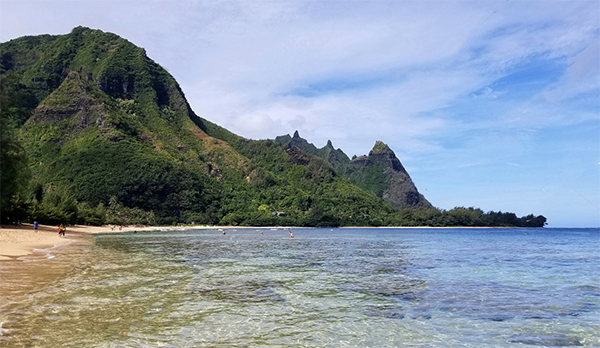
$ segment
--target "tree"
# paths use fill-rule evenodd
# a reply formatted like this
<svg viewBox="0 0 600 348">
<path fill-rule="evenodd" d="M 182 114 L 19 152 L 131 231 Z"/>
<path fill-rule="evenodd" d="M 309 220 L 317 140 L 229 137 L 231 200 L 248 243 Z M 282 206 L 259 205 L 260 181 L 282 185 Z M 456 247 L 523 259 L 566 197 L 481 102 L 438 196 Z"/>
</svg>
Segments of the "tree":
<svg viewBox="0 0 600 348">
<path fill-rule="evenodd" d="M 11 88 L 9 86 L 7 78 L 3 76 L 0 80 L 0 210 L 3 220 L 5 216 L 10 217 L 12 211 L 20 207 L 13 207 L 11 203 L 21 201 L 12 199 L 16 194 L 23 191 L 26 187 L 30 176 L 27 164 L 27 156 L 16 135 L 16 127 L 25 116 L 22 114 L 27 113 L 25 108 L 21 107 L 21 101 L 18 94 Z"/>
</svg>

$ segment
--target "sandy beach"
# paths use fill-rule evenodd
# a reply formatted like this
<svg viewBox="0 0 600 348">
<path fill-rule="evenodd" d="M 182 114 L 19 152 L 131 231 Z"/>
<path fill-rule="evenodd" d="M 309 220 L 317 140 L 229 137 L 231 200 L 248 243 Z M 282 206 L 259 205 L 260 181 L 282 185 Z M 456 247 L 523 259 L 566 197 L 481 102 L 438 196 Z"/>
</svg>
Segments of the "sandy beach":
<svg viewBox="0 0 600 348">
<path fill-rule="evenodd" d="M 39 225 L 38 230 L 34 231 L 33 224 L 23 224 L 22 226 L 6 225 L 2 225 L 0 229 L 0 261 L 5 260 L 12 260 L 18 257 L 33 254 L 35 249 L 41 249 L 68 244 L 72 241 L 68 237 L 74 234 L 89 234 L 112 233 L 140 231 L 148 231 L 160 229 L 166 227 L 144 226 L 123 226 L 121 230 L 118 226 L 87 226 L 81 225 L 67 226 L 66 237 L 58 237 L 57 226 L 43 225 Z M 168 227 L 172 229 L 185 228 L 183 227 Z"/>
</svg>

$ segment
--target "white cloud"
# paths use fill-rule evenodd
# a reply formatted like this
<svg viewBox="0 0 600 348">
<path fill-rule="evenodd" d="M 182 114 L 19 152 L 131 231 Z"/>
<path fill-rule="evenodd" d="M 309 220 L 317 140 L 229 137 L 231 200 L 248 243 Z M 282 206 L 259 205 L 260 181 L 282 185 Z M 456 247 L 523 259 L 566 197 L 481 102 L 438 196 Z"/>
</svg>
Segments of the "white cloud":
<svg viewBox="0 0 600 348">
<path fill-rule="evenodd" d="M 434 120 L 423 115 L 446 107 L 461 97 L 488 85 L 512 67 L 536 56 L 558 57 L 570 54 L 590 37 L 589 17 L 582 28 L 577 26 L 579 12 L 570 15 L 554 6 L 540 6 L 540 3 L 509 5 L 499 2 L 473 6 L 467 3 L 437 3 L 433 10 L 430 4 L 404 3 L 400 7 L 378 2 L 364 7 L 359 3 L 351 3 L 350 9 L 338 14 L 331 9 L 321 16 L 321 5 L 312 3 L 305 6 L 281 5 L 274 10 L 265 6 L 243 3 L 237 11 L 230 11 L 213 21 L 210 30 L 195 31 L 193 40 L 205 44 L 195 73 L 204 85 L 209 85 L 218 95 L 233 95 L 235 100 L 192 91 L 193 85 L 183 84 L 194 109 L 211 109 L 203 116 L 223 121 L 225 127 L 244 121 L 244 116 L 256 113 L 269 114 L 282 128 L 271 127 L 272 134 L 263 133 L 260 137 L 269 137 L 292 132 L 297 126 L 289 121 L 299 114 L 306 120 L 304 134 L 317 136 L 312 141 L 318 144 L 326 141 L 325 137 L 338 137 L 337 145 L 345 149 L 368 151 L 374 138 L 388 137 L 393 129 L 409 129 L 399 134 L 401 151 L 433 151 L 439 146 L 426 140 L 427 135 L 434 135 L 449 123 L 442 119 Z M 392 83 L 374 84 L 365 88 L 326 91 L 307 98 L 285 94 L 296 86 L 306 86 L 328 80 L 337 81 L 360 79 L 374 74 L 384 79 L 391 76 Z M 412 150 L 410 143 L 421 142 Z M 383 129 L 375 125 L 394 125 Z M 355 140 L 365 138 L 359 146 Z M 582 37 L 577 37 L 578 30 L 583 31 Z"/>
</svg>

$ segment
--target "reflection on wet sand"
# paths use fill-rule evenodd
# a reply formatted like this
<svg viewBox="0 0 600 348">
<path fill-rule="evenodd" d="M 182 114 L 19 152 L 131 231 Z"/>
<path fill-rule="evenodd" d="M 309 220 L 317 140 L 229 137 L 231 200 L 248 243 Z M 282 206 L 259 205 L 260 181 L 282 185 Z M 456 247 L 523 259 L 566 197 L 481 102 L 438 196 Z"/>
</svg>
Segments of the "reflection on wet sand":
<svg viewBox="0 0 600 348">
<path fill-rule="evenodd" d="M 18 331 L 24 329 L 19 317 L 29 308 L 38 304 L 37 297 L 76 269 L 82 252 L 93 243 L 93 238 L 89 236 L 70 236 L 70 244 L 42 249 L 35 249 L 32 254 L 23 256 L 16 256 L 9 260 L 0 260 L 0 324 L 0 347 L 10 336 L 19 335 Z M 18 343 L 11 341 L 11 347 Z"/>
</svg>

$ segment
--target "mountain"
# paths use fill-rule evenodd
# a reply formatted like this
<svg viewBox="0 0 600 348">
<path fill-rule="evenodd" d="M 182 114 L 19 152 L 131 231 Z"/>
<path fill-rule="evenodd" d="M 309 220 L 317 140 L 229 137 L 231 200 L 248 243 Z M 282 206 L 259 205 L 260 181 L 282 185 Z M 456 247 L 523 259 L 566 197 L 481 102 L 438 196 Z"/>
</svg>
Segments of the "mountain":
<svg viewBox="0 0 600 348">
<path fill-rule="evenodd" d="M 457 208 L 447 211 L 432 208 L 417 191 L 405 170 L 389 148 L 379 141 L 368 155 L 351 160 L 330 142 L 322 149 L 311 146 L 296 133 L 283 145 L 278 141 L 245 139 L 194 113 L 175 79 L 163 68 L 146 55 L 145 50 L 114 34 L 77 26 L 69 34 L 22 37 L 0 44 L 0 199 L 1 221 L 34 221 L 50 224 L 70 223 L 109 224 L 169 224 L 186 223 L 227 225 L 334 226 L 429 225 L 544 226 L 544 216 L 518 218 L 512 213 L 485 213 L 475 208 Z"/>
<path fill-rule="evenodd" d="M 408 208 L 429 208 L 433 207 L 417 189 L 410 176 L 392 150 L 381 141 L 377 141 L 368 155 L 356 157 L 351 160 L 341 149 L 335 149 L 330 140 L 320 149 L 299 136 L 298 130 L 292 137 L 286 135 L 276 137 L 275 142 L 288 147 L 296 147 L 322 158 L 329 162 L 339 175 L 368 192 L 372 193 L 381 198 L 397 210 Z"/>
<path fill-rule="evenodd" d="M 375 196 L 364 191 L 338 176 L 328 162 L 294 148 L 286 148 L 273 142 L 244 139 L 213 123 L 194 114 L 178 84 L 170 74 L 147 56 L 145 50 L 114 34 L 77 26 L 69 35 L 23 37 L 0 44 L 0 75 L 2 84 L 3 122 L 13 127 L 26 153 L 31 180 L 22 194 L 30 218 L 55 223 L 89 219 L 99 222 L 109 220 L 157 222 L 161 224 L 196 223 L 232 225 L 301 225 L 380 224 L 393 209 Z M 285 218 L 272 215 L 274 211 L 286 212 Z"/>
</svg>

